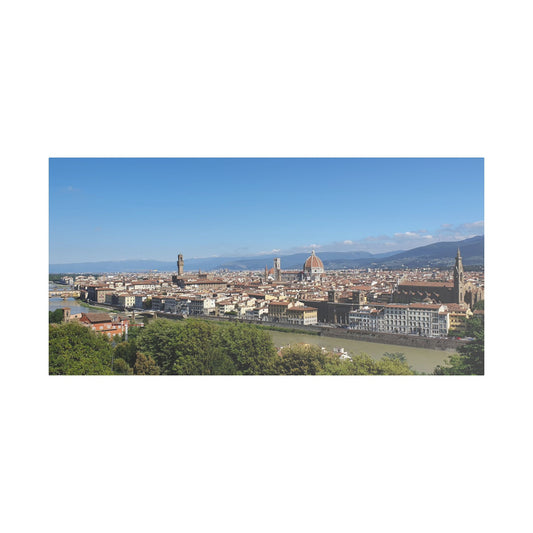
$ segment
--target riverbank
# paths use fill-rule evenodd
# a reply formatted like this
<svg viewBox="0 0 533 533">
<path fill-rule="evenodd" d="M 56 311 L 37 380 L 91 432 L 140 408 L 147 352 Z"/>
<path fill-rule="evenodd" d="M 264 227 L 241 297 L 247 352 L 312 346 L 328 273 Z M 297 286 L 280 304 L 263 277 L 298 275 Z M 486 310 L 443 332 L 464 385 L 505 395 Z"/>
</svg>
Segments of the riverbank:
<svg viewBox="0 0 533 533">
<path fill-rule="evenodd" d="M 440 338 L 425 337 L 413 335 L 407 335 L 349 330 L 335 327 L 325 327 L 317 325 L 307 326 L 285 323 L 263 323 L 253 320 L 239 319 L 228 317 L 199 315 L 188 318 L 212 321 L 220 323 L 248 323 L 263 329 L 285 333 L 301 333 L 312 336 L 331 337 L 363 342 L 435 350 L 448 351 L 456 351 L 458 347 L 464 345 L 466 341 L 446 337 Z M 93 310 L 108 312 L 122 312 L 113 306 L 99 307 L 92 306 L 80 300 L 76 300 L 81 305 Z M 155 317 L 177 320 L 183 320 L 183 316 L 175 314 L 160 312 L 154 312 Z M 139 315 L 143 312 L 138 310 Z"/>
<path fill-rule="evenodd" d="M 455 351 L 460 346 L 465 344 L 465 341 L 461 341 L 453 338 L 434 338 L 409 335 L 357 331 L 333 327 L 309 326 L 303 326 L 292 324 L 281 323 L 280 325 L 260 323 L 256 321 L 243 319 L 238 319 L 227 317 L 211 317 L 201 315 L 193 318 L 214 321 L 221 323 L 235 322 L 240 323 L 249 323 L 268 330 L 290 333 L 303 333 L 307 335 L 311 335 L 325 337 L 331 337 L 364 342 L 434 350 L 449 351 Z M 181 319 L 181 316 L 157 312 L 156 316 L 163 318 L 177 319 Z"/>
<path fill-rule="evenodd" d="M 91 310 L 98 311 L 107 312 L 114 311 L 116 310 L 112 307 L 104 308 L 106 307 L 99 307 L 93 306 L 77 298 L 74 299 L 75 303 L 80 306 Z"/>
<path fill-rule="evenodd" d="M 307 344 L 314 345 L 332 352 L 336 349 L 343 348 L 351 357 L 364 354 L 376 360 L 380 360 L 384 355 L 401 353 L 410 367 L 418 373 L 432 375 L 436 366 L 445 364 L 446 359 L 454 352 L 406 346 L 401 346 L 362 341 L 351 339 L 341 339 L 330 336 L 319 336 L 300 333 L 286 333 L 271 331 L 270 335 L 273 343 L 278 348 L 296 344 Z"/>
</svg>

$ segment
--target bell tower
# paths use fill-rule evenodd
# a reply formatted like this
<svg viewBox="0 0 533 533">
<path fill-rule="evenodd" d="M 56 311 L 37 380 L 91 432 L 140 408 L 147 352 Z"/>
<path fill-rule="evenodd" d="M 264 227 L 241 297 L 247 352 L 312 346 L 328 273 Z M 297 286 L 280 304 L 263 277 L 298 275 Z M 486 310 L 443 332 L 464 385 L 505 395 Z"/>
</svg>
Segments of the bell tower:
<svg viewBox="0 0 533 533">
<path fill-rule="evenodd" d="M 183 256 L 182 254 L 178 254 L 178 259 L 177 263 L 178 271 L 178 276 L 182 276 L 183 275 L 184 265 Z"/>
<path fill-rule="evenodd" d="M 454 302 L 460 304 L 464 303 L 464 297 L 465 293 L 464 284 L 464 276 L 462 260 L 459 249 L 458 247 L 457 254 L 455 260 L 455 264 L 453 273 L 454 291 Z"/>
<path fill-rule="evenodd" d="M 281 259 L 279 258 L 274 258 L 274 277 L 276 281 L 281 281 Z"/>
</svg>

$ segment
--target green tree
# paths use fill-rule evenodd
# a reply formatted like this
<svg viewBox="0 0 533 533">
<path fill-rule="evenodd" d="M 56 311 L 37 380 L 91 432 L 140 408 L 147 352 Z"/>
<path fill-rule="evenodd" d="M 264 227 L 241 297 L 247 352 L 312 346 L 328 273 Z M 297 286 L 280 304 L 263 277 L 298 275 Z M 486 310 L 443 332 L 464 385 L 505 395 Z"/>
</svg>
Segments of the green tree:
<svg viewBox="0 0 533 533">
<path fill-rule="evenodd" d="M 214 374 L 235 374 L 235 368 L 231 359 L 220 348 L 217 341 L 217 325 L 200 320 L 172 321 L 164 319 L 159 319 L 150 322 L 143 330 L 137 339 L 137 348 L 146 355 L 152 357 L 161 370 L 161 374 L 184 374 L 191 375 Z"/>
<path fill-rule="evenodd" d="M 115 375 L 131 375 L 133 374 L 133 370 L 124 359 L 120 358 L 115 358 L 113 362 L 113 370 Z"/>
<path fill-rule="evenodd" d="M 137 353 L 137 347 L 135 341 L 126 341 L 120 343 L 116 345 L 115 350 L 114 356 L 116 359 L 121 358 L 131 367 L 135 365 Z"/>
<path fill-rule="evenodd" d="M 282 350 L 281 355 L 277 362 L 276 369 L 276 373 L 282 375 L 316 375 L 325 373 L 326 365 L 326 356 L 322 351 L 320 347 L 313 345 L 293 345 Z"/>
<path fill-rule="evenodd" d="M 476 338 L 484 335 L 484 316 L 476 315 L 469 319 L 466 323 L 466 327 L 465 336 L 470 337 Z"/>
<path fill-rule="evenodd" d="M 113 349 L 108 337 L 95 333 L 89 328 L 77 323 L 67 323 L 49 326 L 49 374 L 54 375 L 108 375 L 113 374 L 111 364 Z"/>
<path fill-rule="evenodd" d="M 480 300 L 474 305 L 472 309 L 475 311 L 476 310 L 484 310 L 484 300 Z"/>
<path fill-rule="evenodd" d="M 347 366 L 350 370 L 350 374 L 355 375 L 374 375 L 378 374 L 377 361 L 366 354 L 362 353 L 351 357 L 353 358 L 348 362 L 347 361 Z"/>
<path fill-rule="evenodd" d="M 188 320 L 181 323 L 177 345 L 178 350 L 176 359 L 172 369 L 172 373 L 190 375 L 231 375 L 236 373 L 235 365 L 230 356 L 221 349 L 217 330 L 222 327 L 212 323 L 199 320 Z"/>
<path fill-rule="evenodd" d="M 326 370 L 328 374 L 339 375 L 410 375 L 414 374 L 405 361 L 405 357 L 402 353 L 386 354 L 379 360 L 375 360 L 366 354 L 362 353 L 357 355 L 353 355 L 350 360 L 340 360 L 338 363 L 334 358 L 330 358 Z"/>
<path fill-rule="evenodd" d="M 160 369 L 152 358 L 143 354 L 140 351 L 137 355 L 135 364 L 133 370 L 135 375 L 160 375 Z"/>
<path fill-rule="evenodd" d="M 148 357 L 152 358 L 160 368 L 162 374 L 171 374 L 173 366 L 180 354 L 181 323 L 176 322 L 165 319 L 151 320 L 142 330 L 136 340 L 138 350 Z"/>
<path fill-rule="evenodd" d="M 394 361 L 398 361 L 402 363 L 406 363 L 406 358 L 404 353 L 400 352 L 388 353 L 390 352 L 385 352 L 382 357 L 384 359 L 388 359 Z"/>
<path fill-rule="evenodd" d="M 409 367 L 406 362 L 398 359 L 392 359 L 385 357 L 376 362 L 376 368 L 377 370 L 376 374 L 381 375 L 412 375 L 415 373 Z"/>
<path fill-rule="evenodd" d="M 439 375 L 484 375 L 484 322 L 482 318 L 474 317 L 467 322 L 467 336 L 473 336 L 474 340 L 463 345 L 458 348 L 458 353 L 450 356 L 444 365 L 440 365 L 435 368 L 434 374 Z"/>
<path fill-rule="evenodd" d="M 57 309 L 52 312 L 53 311 L 49 311 L 49 323 L 56 323 L 54 324 L 62 323 L 63 321 L 64 314 L 63 309 Z"/>
<path fill-rule="evenodd" d="M 147 299 L 143 301 L 143 308 L 146 309 L 152 309 L 152 300 L 151 298 L 147 298 Z"/>
<path fill-rule="evenodd" d="M 293 375 L 409 375 L 414 374 L 405 361 L 401 361 L 403 354 L 389 354 L 389 357 L 384 357 L 380 360 L 376 360 L 365 354 L 354 355 L 349 359 L 341 358 L 338 354 L 324 353 L 318 346 L 310 345 L 294 345 L 283 350 L 277 366 L 278 374 Z"/>
<path fill-rule="evenodd" d="M 245 375 L 262 375 L 275 373 L 275 368 L 278 358 L 276 350 L 270 335 L 267 332 L 249 324 L 230 324 L 219 327 L 216 338 L 216 345 L 220 347 L 221 351 L 232 360 L 235 369 L 237 373 Z"/>
</svg>

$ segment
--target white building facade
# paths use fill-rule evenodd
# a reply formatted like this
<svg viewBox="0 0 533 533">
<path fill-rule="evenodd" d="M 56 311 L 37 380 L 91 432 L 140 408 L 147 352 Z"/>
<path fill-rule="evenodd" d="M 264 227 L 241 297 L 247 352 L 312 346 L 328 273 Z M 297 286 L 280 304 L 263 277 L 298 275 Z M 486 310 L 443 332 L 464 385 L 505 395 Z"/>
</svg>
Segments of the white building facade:
<svg viewBox="0 0 533 533">
<path fill-rule="evenodd" d="M 372 331 L 386 333 L 418 335 L 429 337 L 442 337 L 447 336 L 449 328 L 449 314 L 445 305 L 436 304 L 412 303 L 410 304 L 389 304 L 378 310 L 373 308 L 365 307 L 350 312 L 349 323 L 349 328 L 353 330 Z"/>
</svg>

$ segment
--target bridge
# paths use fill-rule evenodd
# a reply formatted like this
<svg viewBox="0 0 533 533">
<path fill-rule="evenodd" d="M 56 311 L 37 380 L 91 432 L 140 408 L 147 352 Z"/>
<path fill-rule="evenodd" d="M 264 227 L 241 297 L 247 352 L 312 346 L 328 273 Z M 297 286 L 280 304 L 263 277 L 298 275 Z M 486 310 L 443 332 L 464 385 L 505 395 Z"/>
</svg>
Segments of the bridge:
<svg viewBox="0 0 533 533">
<path fill-rule="evenodd" d="M 66 290 L 62 291 L 60 290 L 58 291 L 49 291 L 49 298 L 56 297 L 61 297 L 65 299 L 70 297 L 75 298 L 79 298 L 80 296 L 80 291 Z"/>
</svg>

